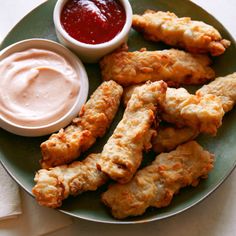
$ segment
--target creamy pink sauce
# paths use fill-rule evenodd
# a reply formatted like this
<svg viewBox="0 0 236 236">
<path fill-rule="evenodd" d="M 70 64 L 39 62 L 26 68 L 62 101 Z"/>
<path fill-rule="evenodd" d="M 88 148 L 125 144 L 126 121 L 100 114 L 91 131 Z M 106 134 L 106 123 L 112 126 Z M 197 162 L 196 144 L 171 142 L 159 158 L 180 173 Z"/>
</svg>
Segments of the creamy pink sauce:
<svg viewBox="0 0 236 236">
<path fill-rule="evenodd" d="M 22 52 L 12 54 L 0 62 L 0 104 L 1 116 L 11 122 L 20 125 L 31 127 L 46 125 L 59 119 L 65 115 L 74 105 L 80 89 L 80 81 L 79 76 L 76 71 L 65 59 L 65 58 L 56 53 L 47 50 L 39 49 L 29 49 Z"/>
</svg>

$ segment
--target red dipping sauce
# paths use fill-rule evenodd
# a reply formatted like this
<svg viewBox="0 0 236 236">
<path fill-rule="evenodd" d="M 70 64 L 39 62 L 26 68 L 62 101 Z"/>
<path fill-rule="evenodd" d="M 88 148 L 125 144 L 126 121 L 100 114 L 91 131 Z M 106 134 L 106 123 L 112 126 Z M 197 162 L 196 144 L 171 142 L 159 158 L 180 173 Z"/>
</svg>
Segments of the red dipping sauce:
<svg viewBox="0 0 236 236">
<path fill-rule="evenodd" d="M 109 41 L 115 37 L 122 29 L 125 23 L 126 19 L 126 14 L 124 8 L 118 0 L 69 0 L 65 5 L 61 13 L 61 23 L 69 35 L 75 39 L 81 42 L 89 44 L 98 44 L 103 43 Z"/>
</svg>

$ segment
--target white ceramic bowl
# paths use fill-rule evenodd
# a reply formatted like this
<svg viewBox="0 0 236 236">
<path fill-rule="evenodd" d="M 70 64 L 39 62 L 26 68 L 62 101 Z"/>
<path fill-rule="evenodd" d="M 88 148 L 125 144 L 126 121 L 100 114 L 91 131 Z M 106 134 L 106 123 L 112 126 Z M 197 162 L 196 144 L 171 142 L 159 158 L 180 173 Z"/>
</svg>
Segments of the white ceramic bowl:
<svg viewBox="0 0 236 236">
<path fill-rule="evenodd" d="M 8 131 L 18 135 L 27 136 L 40 136 L 44 135 L 49 134 L 58 130 L 63 127 L 67 126 L 78 113 L 83 105 L 87 100 L 88 92 L 89 87 L 87 74 L 83 65 L 79 59 L 68 49 L 62 45 L 57 43 L 53 41 L 42 39 L 30 39 L 28 40 L 24 40 L 11 45 L 4 49 L 0 53 L 0 61 L 13 53 L 23 51 L 32 48 L 49 50 L 57 53 L 65 58 L 71 65 L 76 71 L 79 75 L 80 79 L 80 90 L 77 96 L 76 101 L 70 110 L 61 118 L 46 125 L 33 127 L 28 126 L 24 126 L 13 123 L 2 116 L 0 111 L 0 127 Z"/>
<path fill-rule="evenodd" d="M 130 30 L 132 23 L 132 9 L 130 4 L 128 0 L 120 0 L 120 1 L 124 8 L 126 13 L 126 21 L 124 26 L 121 32 L 116 35 L 113 39 L 107 42 L 99 44 L 87 44 L 79 41 L 73 38 L 66 32 L 61 23 L 60 18 L 61 12 L 65 4 L 69 0 L 58 0 L 55 6 L 54 11 L 53 17 L 57 36 L 60 42 L 74 51 L 80 58 L 83 62 L 92 63 L 97 62 L 100 58 L 109 53 L 120 46 L 121 44 L 126 42 L 128 38 L 128 34 Z"/>
</svg>

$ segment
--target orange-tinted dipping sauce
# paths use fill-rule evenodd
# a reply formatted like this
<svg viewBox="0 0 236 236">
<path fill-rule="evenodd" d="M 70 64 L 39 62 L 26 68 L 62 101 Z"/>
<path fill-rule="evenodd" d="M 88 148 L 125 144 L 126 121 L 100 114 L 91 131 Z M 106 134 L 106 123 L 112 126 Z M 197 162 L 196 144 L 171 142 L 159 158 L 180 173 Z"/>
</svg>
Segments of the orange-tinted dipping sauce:
<svg viewBox="0 0 236 236">
<path fill-rule="evenodd" d="M 126 19 L 126 14 L 124 8 L 118 0 L 69 0 L 65 5 L 62 11 L 61 16 L 61 22 L 64 28 L 70 36 L 79 41 L 84 43 L 91 44 L 98 44 L 103 43 L 109 41 L 115 37 L 122 29 L 125 23 Z"/>
<path fill-rule="evenodd" d="M 58 120 L 68 113 L 75 103 L 80 89 L 80 78 L 74 67 L 62 56 L 52 51 L 32 48 L 21 52 L 14 53 L 0 61 L 0 75 L 1 73 L 0 86 L 1 90 L 0 97 L 0 117 L 4 118 L 8 121 L 17 125 L 21 125 L 31 127 L 37 127 L 49 124 Z"/>
</svg>

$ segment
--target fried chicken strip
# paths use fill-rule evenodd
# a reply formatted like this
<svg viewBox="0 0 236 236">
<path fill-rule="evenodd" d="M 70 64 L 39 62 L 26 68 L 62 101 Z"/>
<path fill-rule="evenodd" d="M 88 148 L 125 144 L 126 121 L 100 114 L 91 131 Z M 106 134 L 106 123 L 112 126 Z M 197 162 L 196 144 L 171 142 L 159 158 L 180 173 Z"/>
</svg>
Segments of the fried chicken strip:
<svg viewBox="0 0 236 236">
<path fill-rule="evenodd" d="M 224 112 L 221 101 L 217 96 L 210 94 L 205 94 L 204 96 L 200 96 L 189 94 L 187 90 L 183 88 L 176 89 L 172 88 L 167 88 L 166 98 L 162 104 L 161 102 L 162 111 L 164 112 L 161 113 L 162 119 L 170 123 L 177 125 L 177 127 L 181 127 L 188 126 L 202 133 L 207 133 L 212 135 L 216 135 L 217 129 L 221 126 L 223 117 L 225 113 Z"/>
<path fill-rule="evenodd" d="M 207 151 L 205 151 L 196 141 L 192 141 L 179 146 L 176 150 L 169 153 L 163 153 L 156 157 L 155 161 L 150 165 L 137 172 L 133 179 L 127 184 L 118 184 L 111 185 L 107 191 L 102 196 L 102 200 L 104 204 L 111 208 L 112 214 L 116 219 L 122 219 L 131 216 L 135 216 L 143 214 L 147 208 L 151 206 L 159 208 L 168 206 L 170 204 L 174 194 L 178 193 L 181 188 L 191 185 L 195 187 L 198 183 L 200 178 L 206 178 L 213 167 L 213 160 L 214 156 Z"/>
<path fill-rule="evenodd" d="M 124 87 L 122 98 L 123 103 L 124 107 L 127 107 L 127 105 L 133 93 L 136 88 L 141 86 L 143 84 L 138 84 L 136 85 L 132 85 L 125 88 Z"/>
<path fill-rule="evenodd" d="M 168 127 L 159 127 L 157 134 L 157 135 L 152 138 L 152 149 L 153 149 L 155 153 L 159 153 L 171 151 L 173 150 L 179 145 L 194 139 L 199 135 L 199 131 L 189 127 L 178 128 L 170 126 Z"/>
<path fill-rule="evenodd" d="M 71 195 L 75 196 L 83 192 L 88 191 L 93 191 L 106 182 L 108 178 L 105 174 L 98 170 L 96 165 L 102 154 L 90 154 L 87 158 L 82 161 L 76 161 L 68 165 L 64 165 L 52 168 L 48 170 L 44 169 L 39 170 L 36 174 L 35 179 L 36 184 L 32 190 L 35 197 L 39 204 L 47 207 L 56 208 L 61 206 L 63 200 L 67 198 L 70 194 Z"/>
<path fill-rule="evenodd" d="M 159 153 L 172 150 L 180 144 L 192 140 L 198 136 L 199 132 L 189 127 L 178 128 L 174 127 L 160 127 L 158 130 L 157 135 L 152 138 L 152 149 L 157 153 Z M 226 76 L 217 78 L 213 81 L 199 89 L 196 93 L 199 96 L 203 96 L 207 94 L 212 94 L 218 96 L 220 99 L 225 113 L 232 109 L 236 102 L 236 73 L 233 73 Z M 127 91 L 124 92 L 124 98 L 126 104 L 129 99 L 134 88 L 134 86 L 126 89 Z"/>
<path fill-rule="evenodd" d="M 123 86 L 127 86 L 144 82 L 149 80 L 154 81 L 164 80 L 171 86 L 177 86 L 181 84 L 202 84 L 214 78 L 215 72 L 209 66 L 211 62 L 210 58 L 206 55 L 192 54 L 179 50 L 174 49 L 157 51 L 148 51 L 145 49 L 139 50 L 141 51 L 128 52 L 127 46 L 105 56 L 100 62 L 102 76 L 104 80 L 114 80 Z"/>
<path fill-rule="evenodd" d="M 199 131 L 192 128 L 188 127 L 179 128 L 171 126 L 172 127 L 159 127 L 158 131 L 156 136 L 153 136 L 152 141 L 152 149 L 157 153 L 159 153 L 173 150 L 175 148 L 179 145 L 191 140 L 195 138 L 199 135 Z M 199 96 L 203 96 L 207 94 L 212 94 L 217 96 L 220 98 L 224 111 L 227 112 L 231 110 L 235 104 L 236 100 L 236 73 L 233 73 L 226 76 L 217 78 L 213 81 L 199 89 L 196 93 Z M 134 89 L 138 85 L 125 88 L 123 96 L 123 100 L 125 107 L 130 98 Z M 168 94 L 168 88 L 167 91 Z"/>
<path fill-rule="evenodd" d="M 41 164 L 42 168 L 47 168 L 65 164 L 69 163 L 79 157 L 80 153 L 85 151 L 94 144 L 97 138 L 103 136 L 110 125 L 118 109 L 123 91 L 122 87 L 113 81 L 109 81 L 101 84 L 92 95 L 90 99 L 87 102 L 82 108 L 80 112 L 78 117 L 73 120 L 71 125 L 69 125 L 66 129 L 62 129 L 57 133 L 51 135 L 49 139 L 41 144 L 42 159 Z"/>
<path fill-rule="evenodd" d="M 197 132 L 207 133 L 212 135 L 216 135 L 217 129 L 221 126 L 223 117 L 225 113 L 223 109 L 221 99 L 217 96 L 213 94 L 203 94 L 193 95 L 189 93 L 186 89 L 182 88 L 174 89 L 176 88 L 167 88 L 166 94 L 166 98 L 160 104 L 162 111 L 160 115 L 163 120 L 173 124 L 180 128 L 187 126 L 193 129 L 192 133 Z M 141 85 L 135 85 L 129 87 L 125 89 L 123 97 L 124 105 L 126 105 L 130 98 L 135 88 Z M 187 136 L 189 135 L 192 136 L 188 131 Z"/>
<path fill-rule="evenodd" d="M 236 72 L 234 73 L 233 73 L 223 77 L 219 77 L 214 80 L 207 85 L 205 85 L 196 92 L 196 94 L 200 96 L 204 96 L 206 94 L 211 94 L 215 95 L 219 97 L 222 103 L 224 111 L 227 112 L 231 110 L 235 104 L 236 102 Z"/>
<path fill-rule="evenodd" d="M 190 127 L 184 127 L 178 128 L 174 126 L 166 126 L 168 127 L 159 126 L 157 132 L 157 134 L 153 136 L 151 141 L 152 145 L 152 150 L 156 153 L 158 154 L 164 152 L 168 152 L 173 150 L 179 145 L 194 139 L 198 136 L 199 132 L 199 131 Z M 123 103 L 126 108 L 128 102 L 130 99 L 135 88 L 142 85 L 134 85 L 132 86 L 127 87 L 124 89 L 123 98 Z"/>
<path fill-rule="evenodd" d="M 157 42 L 161 41 L 169 45 L 176 47 L 183 48 L 190 52 L 195 53 L 209 53 L 213 56 L 218 56 L 224 53 L 226 49 L 230 46 L 230 41 L 223 39 L 218 31 L 213 27 L 201 21 L 193 21 L 190 17 L 186 17 L 178 18 L 174 13 L 158 11 L 147 10 L 143 15 L 133 15 L 133 20 L 132 27 L 138 31 L 143 33 L 146 39 Z"/>
<path fill-rule="evenodd" d="M 153 122 L 154 122 L 158 103 L 164 100 L 167 86 L 163 81 L 158 81 L 160 82 L 147 83 L 135 89 L 131 97 L 126 108 L 122 119 L 105 145 L 102 152 L 102 156 L 98 164 L 99 168 L 111 178 L 121 183 L 129 182 L 132 177 L 141 163 L 142 157 L 142 151 L 151 148 L 150 140 L 155 132 L 151 127 Z"/>
</svg>

